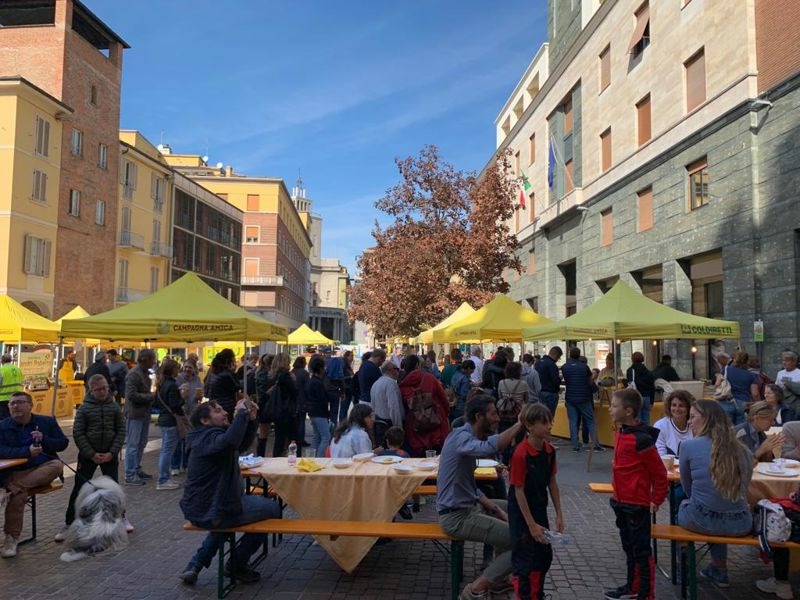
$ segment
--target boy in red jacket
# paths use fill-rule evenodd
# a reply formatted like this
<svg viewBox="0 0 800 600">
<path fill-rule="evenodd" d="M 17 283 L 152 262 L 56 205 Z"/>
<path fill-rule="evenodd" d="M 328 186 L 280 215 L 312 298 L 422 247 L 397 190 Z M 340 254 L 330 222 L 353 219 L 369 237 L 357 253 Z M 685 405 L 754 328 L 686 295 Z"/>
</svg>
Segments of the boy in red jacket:
<svg viewBox="0 0 800 600">
<path fill-rule="evenodd" d="M 605 598 L 609 600 L 654 600 L 655 569 L 650 546 L 651 521 L 650 514 L 656 512 L 665 499 L 668 487 L 666 470 L 655 446 L 659 430 L 640 423 L 636 417 L 641 409 L 642 397 L 634 388 L 627 388 L 613 393 L 609 413 L 616 425 L 614 458 L 612 465 L 612 478 L 613 492 L 610 504 L 616 515 L 616 523 L 627 559 L 627 580 L 625 585 L 606 591 Z"/>
</svg>

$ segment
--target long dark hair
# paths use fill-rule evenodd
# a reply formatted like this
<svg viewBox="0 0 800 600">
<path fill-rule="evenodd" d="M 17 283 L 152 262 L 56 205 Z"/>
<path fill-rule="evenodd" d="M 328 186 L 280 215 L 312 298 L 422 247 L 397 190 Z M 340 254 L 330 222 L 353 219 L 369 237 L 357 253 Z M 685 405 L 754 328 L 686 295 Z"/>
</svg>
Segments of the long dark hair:
<svg viewBox="0 0 800 600">
<path fill-rule="evenodd" d="M 338 443 L 342 436 L 348 432 L 353 426 L 357 426 L 367 431 L 366 420 L 374 411 L 367 403 L 358 403 L 351 411 L 347 419 L 339 423 L 336 427 L 333 433 L 333 441 Z"/>
</svg>

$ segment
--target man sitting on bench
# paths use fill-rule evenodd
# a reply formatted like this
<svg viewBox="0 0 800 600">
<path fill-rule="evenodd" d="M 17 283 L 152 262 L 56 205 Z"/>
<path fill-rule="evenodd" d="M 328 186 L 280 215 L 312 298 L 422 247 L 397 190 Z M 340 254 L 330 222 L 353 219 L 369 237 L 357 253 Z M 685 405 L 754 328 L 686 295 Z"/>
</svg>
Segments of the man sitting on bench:
<svg viewBox="0 0 800 600">
<path fill-rule="evenodd" d="M 519 421 L 500 434 L 490 435 L 498 428 L 499 418 L 492 396 L 480 393 L 468 401 L 465 410 L 467 423 L 451 432 L 444 444 L 439 461 L 437 507 L 440 523 L 444 532 L 454 538 L 488 543 L 496 549 L 497 557 L 487 567 L 482 575 L 463 590 L 460 596 L 462 600 L 480 600 L 488 598 L 490 591 L 499 594 L 514 589 L 507 576 L 511 573 L 511 541 L 506 510 L 507 502 L 503 500 L 489 500 L 477 487 L 474 476 L 477 458 L 495 456 L 512 442 L 522 427 Z"/>
<path fill-rule="evenodd" d="M 0 422 L 0 456 L 4 458 L 27 458 L 27 462 L 9 471 L 4 471 L 7 475 L 4 482 L 0 482 L 9 491 L 5 494 L 0 486 L 0 506 L 6 503 L 4 528 L 5 538 L 0 554 L 4 559 L 16 556 L 22 528 L 25 505 L 30 495 L 30 490 L 50 483 L 62 474 L 62 464 L 56 454 L 67 447 L 69 442 L 53 417 L 32 414 L 32 397 L 24 392 L 15 392 L 10 398 L 9 403 L 10 417 Z"/>
<path fill-rule="evenodd" d="M 196 526 L 205 529 L 223 529 L 254 522 L 280 517 L 281 512 L 277 502 L 257 495 L 242 495 L 241 478 L 238 461 L 239 454 L 251 446 L 257 430 L 257 406 L 249 401 L 241 400 L 236 404 L 233 422 L 229 425 L 227 412 L 214 401 L 198 405 L 191 418 L 194 429 L 187 437 L 187 447 L 189 452 L 188 473 L 180 506 L 186 519 Z M 249 567 L 250 556 L 266 541 L 266 534 L 244 534 L 236 548 L 232 550 L 226 569 L 232 578 L 247 583 L 257 582 L 261 575 Z M 203 567 L 209 567 L 219 548 L 220 538 L 210 532 L 179 578 L 186 584 L 193 585 Z"/>
</svg>

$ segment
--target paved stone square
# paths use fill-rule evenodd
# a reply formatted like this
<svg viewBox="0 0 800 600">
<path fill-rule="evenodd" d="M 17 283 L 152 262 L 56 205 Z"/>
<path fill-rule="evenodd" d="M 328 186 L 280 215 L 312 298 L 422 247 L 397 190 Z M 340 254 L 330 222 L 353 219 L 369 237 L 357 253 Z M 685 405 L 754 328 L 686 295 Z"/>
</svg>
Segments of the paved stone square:
<svg viewBox="0 0 800 600">
<path fill-rule="evenodd" d="M 65 489 L 39 498 L 39 540 L 21 547 L 17 558 L 0 561 L 0 599 L 25 599 L 164 598 L 216 598 L 216 560 L 210 570 L 203 571 L 196 586 L 187 589 L 177 577 L 201 541 L 202 535 L 181 530 L 183 519 L 178 505 L 181 490 L 156 492 L 153 482 L 141 488 L 124 487 L 128 497 L 130 519 L 136 527 L 127 550 L 68 564 L 57 559 L 62 550 L 51 538 L 62 523 L 73 478 L 68 470 Z M 287 536 L 260 566 L 260 583 L 236 588 L 229 598 L 265 598 L 277 600 L 320 600 L 352 598 L 412 600 L 449 599 L 449 562 L 431 542 L 395 541 L 374 548 L 352 575 L 345 574 L 310 537 Z M 555 600 L 602 598 L 602 588 L 619 584 L 624 578 L 624 559 L 606 495 L 591 494 L 585 486 L 590 481 L 610 481 L 611 452 L 595 455 L 591 472 L 586 473 L 586 454 L 575 455 L 564 444 L 559 451 L 559 476 L 567 527 L 576 543 L 556 548 L 547 588 Z M 731 589 L 724 593 L 700 580 L 699 597 L 703 599 L 727 598 L 752 600 L 774 598 L 760 593 L 752 581 L 771 575 L 771 566 L 761 564 L 753 550 L 731 549 L 730 563 Z M 473 579 L 483 557 L 480 544 L 466 545 L 465 581 Z M 154 425 L 144 463 L 146 472 L 155 473 L 159 444 L 159 430 Z M 660 573 L 657 577 L 657 598 L 662 599 L 680 598 L 679 592 Z M 436 513 L 430 500 L 414 518 L 433 521 Z M 75 462 L 76 452 L 73 444 L 62 456 L 67 463 Z M 660 544 L 662 566 L 668 567 L 668 545 Z M 71 421 L 63 420 L 61 425 L 71 437 Z M 26 536 L 30 520 L 26 513 Z"/>
</svg>

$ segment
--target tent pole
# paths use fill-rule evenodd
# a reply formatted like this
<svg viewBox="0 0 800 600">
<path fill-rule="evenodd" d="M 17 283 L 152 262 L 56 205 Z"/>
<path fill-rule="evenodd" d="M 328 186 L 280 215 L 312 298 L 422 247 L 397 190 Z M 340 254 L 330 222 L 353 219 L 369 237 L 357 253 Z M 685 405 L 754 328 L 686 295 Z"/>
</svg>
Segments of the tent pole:
<svg viewBox="0 0 800 600">
<path fill-rule="evenodd" d="M 246 400 L 248 398 L 247 381 L 247 368 L 248 364 L 247 359 L 248 354 L 247 351 L 247 341 L 245 337 L 243 344 L 244 348 L 243 365 L 243 380 L 242 384 L 243 388 L 243 393 Z"/>
<path fill-rule="evenodd" d="M 55 417 L 55 407 L 57 398 L 57 394 L 59 383 L 59 370 L 58 366 L 62 356 L 63 352 L 64 343 L 63 342 L 63 336 L 60 340 L 56 355 L 56 365 L 54 381 L 52 400 L 51 413 L 51 417 Z"/>
</svg>

